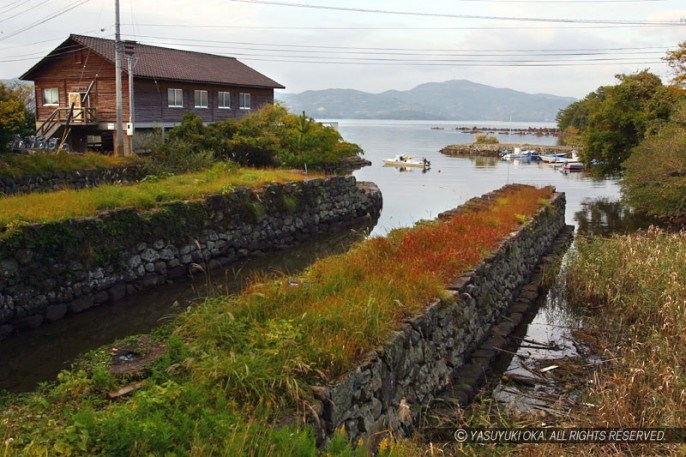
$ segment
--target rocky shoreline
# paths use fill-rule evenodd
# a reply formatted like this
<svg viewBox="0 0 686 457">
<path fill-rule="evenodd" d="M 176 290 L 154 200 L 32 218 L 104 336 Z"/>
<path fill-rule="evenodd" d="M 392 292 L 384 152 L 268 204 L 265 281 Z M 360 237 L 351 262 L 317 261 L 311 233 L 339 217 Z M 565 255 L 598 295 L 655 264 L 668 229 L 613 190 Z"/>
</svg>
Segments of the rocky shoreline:
<svg viewBox="0 0 686 457">
<path fill-rule="evenodd" d="M 570 146 L 535 145 L 529 144 L 459 144 L 449 145 L 439 150 L 444 155 L 457 157 L 468 156 L 500 157 L 502 151 L 507 150 L 512 151 L 516 146 L 524 150 L 532 150 L 539 154 L 564 153 L 571 154 L 572 150 L 580 148 Z"/>
</svg>

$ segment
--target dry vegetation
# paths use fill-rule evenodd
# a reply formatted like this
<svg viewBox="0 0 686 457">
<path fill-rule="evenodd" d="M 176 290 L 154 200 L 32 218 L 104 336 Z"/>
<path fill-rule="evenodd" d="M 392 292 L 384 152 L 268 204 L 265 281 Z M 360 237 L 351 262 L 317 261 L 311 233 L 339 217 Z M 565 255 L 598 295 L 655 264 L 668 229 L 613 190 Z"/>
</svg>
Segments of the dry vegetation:
<svg viewBox="0 0 686 457">
<path fill-rule="evenodd" d="M 591 428 L 639 428 L 686 427 L 686 282 L 686 233 L 670 233 L 652 229 L 646 232 L 610 238 L 581 239 L 577 241 L 579 251 L 565 274 L 570 302 L 584 318 L 585 328 L 578 334 L 605 362 L 593 370 L 582 360 L 575 385 L 582 390 L 581 403 L 564 417 L 556 419 L 560 427 Z M 428 445 L 416 439 L 396 444 L 395 450 L 399 455 L 548 456 L 626 456 L 649 455 L 683 456 L 686 452 L 685 444 L 574 444 L 478 445 L 447 443 Z M 544 425 L 539 417 L 524 417 L 500 406 L 486 394 L 481 401 L 467 408 L 456 427 L 540 427 Z"/>
</svg>

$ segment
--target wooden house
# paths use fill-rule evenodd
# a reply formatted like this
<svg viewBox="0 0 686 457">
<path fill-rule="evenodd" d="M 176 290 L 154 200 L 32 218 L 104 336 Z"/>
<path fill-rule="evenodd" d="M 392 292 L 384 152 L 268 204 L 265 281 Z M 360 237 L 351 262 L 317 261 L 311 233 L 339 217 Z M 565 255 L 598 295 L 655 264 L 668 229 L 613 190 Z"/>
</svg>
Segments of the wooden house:
<svg viewBox="0 0 686 457">
<path fill-rule="evenodd" d="M 132 123 L 136 129 L 169 128 L 179 124 L 185 111 L 190 111 L 198 115 L 207 123 L 240 117 L 265 104 L 274 103 L 274 88 L 285 88 L 273 80 L 231 57 L 147 45 L 125 40 L 122 68 L 123 120 L 130 136 Z M 37 134 L 48 137 L 68 134 L 68 141 L 74 150 L 85 150 L 88 144 L 100 142 L 105 150 L 112 150 L 116 120 L 115 41 L 106 39 L 71 34 L 70 37 L 20 77 L 35 82 Z M 128 58 L 133 58 L 133 114 L 129 108 L 129 91 Z"/>
</svg>

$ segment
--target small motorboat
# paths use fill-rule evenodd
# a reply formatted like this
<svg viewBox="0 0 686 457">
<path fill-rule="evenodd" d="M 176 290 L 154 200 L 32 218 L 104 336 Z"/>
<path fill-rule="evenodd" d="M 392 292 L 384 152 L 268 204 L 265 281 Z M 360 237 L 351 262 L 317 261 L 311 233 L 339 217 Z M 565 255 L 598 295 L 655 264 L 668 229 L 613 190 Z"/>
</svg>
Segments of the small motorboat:
<svg viewBox="0 0 686 457">
<path fill-rule="evenodd" d="M 550 154 L 542 156 L 542 160 L 546 162 L 555 164 L 560 165 L 567 163 L 579 163 L 579 157 L 577 151 L 573 150 L 570 158 L 567 157 L 566 154 Z"/>
<path fill-rule="evenodd" d="M 533 150 L 526 150 L 522 151 L 519 147 L 515 147 L 512 153 L 505 151 L 501 157 L 502 160 L 521 159 L 531 161 L 537 161 L 541 160 L 541 156 Z"/>
<path fill-rule="evenodd" d="M 573 162 L 569 161 L 571 162 L 565 162 L 562 168 L 565 172 L 583 171 L 585 167 L 584 163 L 578 162 Z"/>
<path fill-rule="evenodd" d="M 566 153 L 560 153 L 556 154 L 549 154 L 541 155 L 541 159 L 543 162 L 550 163 L 556 163 L 564 161 L 566 157 Z"/>
<path fill-rule="evenodd" d="M 430 167 L 430 163 L 425 157 L 421 160 L 414 159 L 413 157 L 400 154 L 391 159 L 384 159 L 383 161 L 385 166 L 408 167 L 413 167 L 426 168 Z"/>
</svg>

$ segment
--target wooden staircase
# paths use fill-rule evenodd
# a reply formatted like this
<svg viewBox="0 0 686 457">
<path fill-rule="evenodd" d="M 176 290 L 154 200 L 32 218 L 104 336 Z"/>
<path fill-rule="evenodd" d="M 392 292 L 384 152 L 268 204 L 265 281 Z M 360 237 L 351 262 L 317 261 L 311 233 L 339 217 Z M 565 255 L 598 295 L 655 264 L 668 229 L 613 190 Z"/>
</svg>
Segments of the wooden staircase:
<svg viewBox="0 0 686 457">
<path fill-rule="evenodd" d="M 66 126 L 97 124 L 96 108 L 57 108 L 40 126 L 36 132 L 36 136 L 42 136 L 48 138 L 52 137 L 61 127 Z"/>
</svg>

